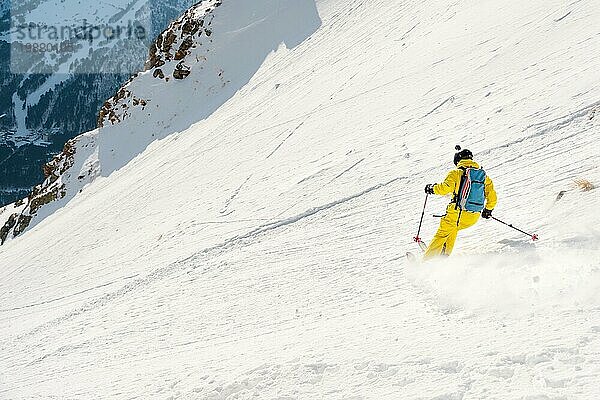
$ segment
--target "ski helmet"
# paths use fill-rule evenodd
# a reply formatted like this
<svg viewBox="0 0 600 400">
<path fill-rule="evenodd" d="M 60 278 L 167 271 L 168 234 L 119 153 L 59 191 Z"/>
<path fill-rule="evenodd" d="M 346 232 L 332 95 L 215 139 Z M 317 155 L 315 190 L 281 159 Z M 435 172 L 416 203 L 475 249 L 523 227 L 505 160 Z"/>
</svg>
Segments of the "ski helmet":
<svg viewBox="0 0 600 400">
<path fill-rule="evenodd" d="M 458 151 L 454 156 L 454 164 L 457 165 L 462 160 L 468 159 L 472 160 L 473 159 L 473 155 L 471 151 L 467 149 L 461 149 L 461 145 L 454 146 L 456 147 L 454 148 Z"/>
</svg>

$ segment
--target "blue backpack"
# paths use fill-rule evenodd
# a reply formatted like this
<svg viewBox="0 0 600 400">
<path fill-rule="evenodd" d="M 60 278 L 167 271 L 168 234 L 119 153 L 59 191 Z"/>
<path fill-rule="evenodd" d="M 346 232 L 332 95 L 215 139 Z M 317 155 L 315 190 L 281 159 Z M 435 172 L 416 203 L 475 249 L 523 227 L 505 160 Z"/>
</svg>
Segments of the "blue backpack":
<svg viewBox="0 0 600 400">
<path fill-rule="evenodd" d="M 457 207 L 462 211 L 476 212 L 480 212 L 483 210 L 485 202 L 485 187 L 486 173 L 483 169 L 467 168 L 461 168 L 463 173 L 456 198 Z"/>
</svg>

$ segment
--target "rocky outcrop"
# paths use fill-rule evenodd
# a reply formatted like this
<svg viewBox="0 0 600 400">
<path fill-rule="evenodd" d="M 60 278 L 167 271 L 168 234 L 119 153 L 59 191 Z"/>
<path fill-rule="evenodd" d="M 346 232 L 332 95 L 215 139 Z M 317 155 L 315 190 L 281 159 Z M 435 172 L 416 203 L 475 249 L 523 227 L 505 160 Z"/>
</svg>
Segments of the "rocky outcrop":
<svg viewBox="0 0 600 400">
<path fill-rule="evenodd" d="M 0 246 L 2 243 L 3 245 L 6 240 L 9 234 L 16 224 L 17 221 L 19 217 L 19 214 L 12 214 L 8 219 L 4 226 L 0 228 Z"/>
<path fill-rule="evenodd" d="M 190 49 L 196 47 L 199 38 L 203 36 L 210 37 L 212 33 L 210 28 L 212 24 L 214 16 L 211 12 L 222 4 L 222 0 L 212 0 L 199 3 L 184 13 L 178 20 L 173 22 L 157 39 L 150 48 L 150 52 L 148 60 L 145 65 L 145 71 L 161 67 L 172 61 L 180 61 L 185 60 L 190 53 Z M 182 70 L 191 66 L 179 63 Z"/>
<path fill-rule="evenodd" d="M 222 4 L 222 0 L 205 0 L 195 5 L 184 13 L 180 18 L 170 24 L 168 28 L 159 35 L 150 48 L 149 55 L 144 67 L 144 72 L 149 72 L 155 78 L 168 82 L 171 77 L 176 80 L 184 80 L 190 75 L 194 65 L 202 61 L 196 58 L 189 60 L 192 49 L 196 48 L 203 37 L 212 42 L 210 38 L 212 34 L 211 26 L 214 18 L 213 11 Z M 138 76 L 135 75 L 111 98 L 105 102 L 98 116 L 98 127 L 103 127 L 107 124 L 117 124 L 131 115 L 133 106 L 144 110 L 150 100 L 137 97 L 129 90 L 130 83 Z"/>
<path fill-rule="evenodd" d="M 124 87 L 120 88 L 115 96 L 105 102 L 99 113 L 98 120 L 98 127 L 103 127 L 106 123 L 115 124 L 119 123 L 129 115 L 129 108 L 132 107 L 141 106 L 142 111 L 147 104 L 149 100 L 138 98 L 131 93 L 131 92 Z"/>
<path fill-rule="evenodd" d="M 41 207 L 53 201 L 64 198 L 66 194 L 65 184 L 59 179 L 73 164 L 75 153 L 75 144 L 78 139 L 72 139 L 66 143 L 62 152 L 53 158 L 50 162 L 43 166 L 43 170 L 45 179 L 43 183 L 33 188 L 29 196 L 25 199 L 18 201 L 15 205 L 19 205 L 27 204 L 19 214 L 13 214 L 0 229 L 0 244 L 4 244 L 11 233 L 14 238 L 24 232 L 29 226 L 33 218 Z"/>
</svg>

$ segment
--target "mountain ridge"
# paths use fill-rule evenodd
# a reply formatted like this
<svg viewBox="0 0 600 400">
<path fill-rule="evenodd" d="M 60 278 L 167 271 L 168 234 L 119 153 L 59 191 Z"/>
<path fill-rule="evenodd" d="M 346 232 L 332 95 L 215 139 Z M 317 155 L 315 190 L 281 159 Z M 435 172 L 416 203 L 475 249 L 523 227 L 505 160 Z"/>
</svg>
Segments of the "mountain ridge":
<svg viewBox="0 0 600 400">
<path fill-rule="evenodd" d="M 222 0 L 204 0 L 192 7 L 160 34 L 151 49 L 144 71 L 135 75 L 118 90 L 116 95 L 105 102 L 98 117 L 98 128 L 69 141 L 62 152 L 44 167 L 45 181 L 34 188 L 18 213 L 8 213 L 9 219 L 1 220 L 0 244 L 19 235 L 33 223 L 37 223 L 65 204 L 87 185 L 100 176 L 107 176 L 125 165 L 153 142 L 183 129 L 207 117 L 238 91 L 253 75 L 264 59 L 283 42 L 292 47 L 299 43 L 298 37 L 307 37 L 318 25 L 318 16 L 314 8 L 306 7 L 306 1 L 295 3 L 290 0 L 280 2 L 279 13 L 287 18 L 295 12 L 306 17 L 306 21 L 291 23 L 284 27 L 277 21 L 267 1 L 259 10 L 262 20 L 248 26 L 249 21 L 256 21 L 257 11 L 248 5 L 238 6 L 239 10 L 234 19 L 225 14 L 225 21 L 219 21 L 219 26 L 211 28 L 214 13 L 222 7 Z M 272 37 L 261 39 L 263 43 L 255 48 L 247 46 L 253 35 L 267 36 L 265 30 L 273 27 Z M 174 92 L 173 86 L 186 79 L 200 83 L 200 90 L 194 85 L 176 86 L 181 93 Z M 182 101 L 177 96 L 201 96 L 199 105 Z M 220 43 L 218 47 L 212 42 L 216 34 L 220 34 L 227 45 Z M 241 33 L 230 34 L 227 30 L 235 31 L 249 26 L 253 27 Z M 246 62 L 240 66 L 238 57 L 243 54 Z M 130 134 L 134 129 L 140 131 L 135 138 Z M 153 114 L 149 109 L 160 107 L 160 111 Z M 140 125 L 149 126 L 148 131 L 140 130 Z M 122 124 L 134 115 L 134 121 Z M 236 79 L 227 79 L 232 74 Z"/>
<path fill-rule="evenodd" d="M 41 166 L 61 151 L 64 144 L 70 139 L 95 127 L 98 113 L 104 101 L 110 96 L 135 72 L 142 68 L 150 41 L 173 19 L 192 4 L 195 0 L 170 0 L 166 2 L 151 0 L 131 3 L 128 7 L 120 9 L 110 2 L 95 2 L 92 8 L 86 2 L 65 8 L 65 3 L 57 0 L 46 0 L 37 2 L 3 2 L 2 17 L 0 21 L 0 84 L 0 115 L 5 115 L 0 121 L 0 206 L 19 198 L 9 193 L 15 188 L 31 188 L 43 180 Z M 84 23 L 121 24 L 120 18 L 125 18 L 124 24 L 130 23 L 137 17 L 141 18 L 148 27 L 148 43 L 143 42 L 96 40 L 93 45 L 95 50 L 83 54 L 78 48 L 85 45 L 76 40 L 69 46 L 63 46 L 64 51 L 58 51 L 58 42 L 51 40 L 43 44 L 57 50 L 36 53 L 23 51 L 21 46 L 27 42 L 25 33 L 20 33 L 14 25 L 30 23 L 58 30 L 73 26 L 80 27 Z M 21 57 L 29 67 L 20 65 Z M 33 44 L 40 45 L 41 38 Z"/>
</svg>

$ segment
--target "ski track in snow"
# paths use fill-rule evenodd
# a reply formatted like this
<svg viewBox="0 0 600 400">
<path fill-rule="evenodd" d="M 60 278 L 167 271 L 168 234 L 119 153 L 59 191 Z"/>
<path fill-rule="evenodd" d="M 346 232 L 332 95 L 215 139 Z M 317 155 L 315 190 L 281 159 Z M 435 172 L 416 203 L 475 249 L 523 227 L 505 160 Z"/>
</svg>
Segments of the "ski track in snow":
<svg viewBox="0 0 600 400">
<path fill-rule="evenodd" d="M 0 291 L 0 398 L 131 399 L 398 399 L 465 400 L 469 399 L 588 400 L 600 398 L 600 239 L 597 189 L 584 193 L 573 187 L 573 178 L 600 182 L 596 148 L 600 130 L 597 68 L 593 24 L 600 15 L 597 4 L 532 1 L 521 5 L 493 2 L 439 4 L 423 7 L 417 2 L 323 0 L 317 3 L 324 25 L 302 45 L 273 53 L 247 85 L 208 119 L 154 143 L 122 169 L 89 185 L 74 200 L 22 237 L 1 248 Z M 494 180 L 501 199 L 494 215 L 539 234 L 542 240 L 535 246 L 505 227 L 486 220 L 460 235 L 455 256 L 426 265 L 408 265 L 402 256 L 410 248 L 423 200 L 422 186 L 445 177 L 455 143 L 467 143 Z M 423 237 L 431 238 L 439 221 L 428 216 L 442 210 L 448 199 L 432 199 L 423 228 Z M 555 203 L 558 191 L 566 194 Z"/>
</svg>

